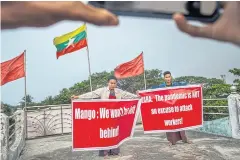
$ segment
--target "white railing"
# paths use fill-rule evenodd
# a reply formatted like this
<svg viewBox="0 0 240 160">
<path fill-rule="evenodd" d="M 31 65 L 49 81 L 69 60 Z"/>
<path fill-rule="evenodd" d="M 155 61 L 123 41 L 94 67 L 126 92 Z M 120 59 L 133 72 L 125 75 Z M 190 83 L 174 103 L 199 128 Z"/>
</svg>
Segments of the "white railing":
<svg viewBox="0 0 240 160">
<path fill-rule="evenodd" d="M 69 104 L 64 104 L 60 105 L 56 105 L 36 106 L 28 107 L 25 109 L 27 118 L 27 138 L 29 139 L 37 137 L 42 137 L 46 136 L 62 134 L 71 133 L 72 129 L 71 127 L 72 125 L 71 114 L 72 116 L 71 105 Z M 227 112 L 204 112 L 204 115 L 207 116 L 219 115 L 220 116 L 227 116 L 230 114 Z M 227 104 L 226 106 L 204 106 L 204 108 L 228 108 Z M 204 101 L 223 100 L 227 101 L 227 99 L 204 99 Z M 139 116 L 137 124 L 141 123 L 141 117 Z"/>
<path fill-rule="evenodd" d="M 67 104 L 63 105 L 56 105 L 36 106 L 28 107 L 25 109 L 26 113 L 27 120 L 26 123 L 27 136 L 25 136 L 29 139 L 37 137 L 42 137 L 52 135 L 62 134 L 71 133 L 72 129 L 72 121 L 71 117 L 72 117 L 71 105 L 70 104 Z"/>
</svg>

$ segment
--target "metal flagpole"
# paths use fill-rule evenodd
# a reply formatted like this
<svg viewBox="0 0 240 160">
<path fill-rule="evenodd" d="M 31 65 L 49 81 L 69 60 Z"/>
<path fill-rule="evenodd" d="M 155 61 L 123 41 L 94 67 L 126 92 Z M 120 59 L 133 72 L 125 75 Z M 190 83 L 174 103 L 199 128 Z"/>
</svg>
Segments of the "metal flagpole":
<svg viewBox="0 0 240 160">
<path fill-rule="evenodd" d="M 90 86 L 90 87 L 92 93 L 92 87 L 91 74 L 90 61 L 89 52 L 88 45 L 87 48 L 88 62 L 89 72 Z"/>
<path fill-rule="evenodd" d="M 25 110 L 27 106 L 26 98 L 27 96 L 26 80 L 26 50 L 24 50 L 24 66 L 25 76 L 24 80 L 25 86 Z"/>
<path fill-rule="evenodd" d="M 90 85 L 91 93 L 93 91 L 92 88 L 91 74 L 91 70 L 90 59 L 89 53 L 88 42 L 87 36 L 86 36 L 87 46 L 87 50 L 88 62 L 89 76 L 90 81 Z M 86 27 L 86 33 L 87 35 L 87 25 Z M 83 24 L 86 25 L 86 23 Z"/>
<path fill-rule="evenodd" d="M 143 50 L 142 52 L 143 56 L 143 60 L 144 70 L 144 79 L 145 91 L 147 89 L 146 82 L 146 77 L 145 70 L 144 57 Z"/>
<path fill-rule="evenodd" d="M 27 87 L 26 82 L 27 81 L 26 76 L 27 75 L 26 72 L 27 74 L 26 69 L 26 50 L 24 50 L 24 69 L 25 75 L 24 79 L 25 91 L 25 105 L 23 106 L 25 106 L 23 110 L 24 110 L 24 115 L 25 119 L 24 124 L 25 122 L 24 126 L 25 124 L 25 138 L 28 138 L 28 129 L 27 126 L 28 128 L 27 121 L 27 100 L 26 102 L 27 98 L 27 89 L 26 85 Z"/>
</svg>

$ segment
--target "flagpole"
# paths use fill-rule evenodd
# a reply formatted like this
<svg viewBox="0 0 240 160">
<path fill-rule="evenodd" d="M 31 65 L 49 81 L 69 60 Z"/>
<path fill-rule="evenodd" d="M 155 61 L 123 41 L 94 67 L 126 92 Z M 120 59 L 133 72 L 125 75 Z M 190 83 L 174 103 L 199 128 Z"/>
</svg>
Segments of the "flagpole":
<svg viewBox="0 0 240 160">
<path fill-rule="evenodd" d="M 26 81 L 27 81 L 26 76 L 26 50 L 24 50 L 24 66 L 25 76 L 24 80 L 25 88 L 25 109 L 27 106 L 27 101 L 26 100 L 27 94 Z"/>
<path fill-rule="evenodd" d="M 24 107 L 25 105 L 24 109 L 25 123 L 24 121 L 25 125 L 25 138 L 28 138 L 28 130 L 27 126 L 28 128 L 27 119 L 27 88 L 26 81 L 27 81 L 26 77 L 27 73 L 26 68 L 26 50 L 24 50 L 24 69 L 25 75 L 24 79 L 25 91 L 25 103 Z"/>
<path fill-rule="evenodd" d="M 88 62 L 89 76 L 90 85 L 91 93 L 93 91 L 92 88 L 91 74 L 91 71 L 90 58 L 88 44 L 88 40 L 86 35 L 87 46 L 87 52 Z M 86 33 L 87 35 L 87 25 L 86 27 Z M 86 23 L 83 24 L 86 25 Z"/>
<path fill-rule="evenodd" d="M 144 70 L 144 79 L 145 91 L 147 89 L 146 82 L 146 77 L 145 70 L 144 57 L 143 50 L 142 52 L 143 56 L 143 60 Z"/>
<path fill-rule="evenodd" d="M 88 61 L 89 75 L 90 86 L 91 92 L 93 91 L 92 88 L 91 73 L 90 62 L 89 52 L 88 45 L 87 47 L 87 51 Z"/>
</svg>

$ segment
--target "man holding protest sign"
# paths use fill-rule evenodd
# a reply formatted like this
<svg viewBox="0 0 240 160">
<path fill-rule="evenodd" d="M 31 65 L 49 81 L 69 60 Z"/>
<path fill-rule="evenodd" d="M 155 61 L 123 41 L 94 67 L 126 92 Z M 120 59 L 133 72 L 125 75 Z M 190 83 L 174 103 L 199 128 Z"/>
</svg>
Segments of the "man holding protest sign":
<svg viewBox="0 0 240 160">
<path fill-rule="evenodd" d="M 91 92 L 77 96 L 74 95 L 70 98 L 75 99 L 98 99 L 96 98 L 105 99 L 136 99 L 137 97 L 137 96 L 133 94 L 122 90 L 117 88 L 117 81 L 116 77 L 112 76 L 108 78 L 108 86 L 106 87 L 100 88 L 92 92 Z M 118 155 L 120 151 L 120 148 L 114 148 L 116 149 L 107 150 L 103 150 L 99 151 L 99 156 L 105 156 Z"/>
<path fill-rule="evenodd" d="M 179 83 L 173 83 L 171 73 L 168 71 L 164 73 L 164 77 L 165 83 L 154 87 L 148 90 L 138 91 L 137 95 L 141 96 L 141 111 L 143 128 L 145 133 L 160 133 L 165 132 L 170 145 L 175 145 L 177 141 L 181 140 L 185 143 L 193 143 L 189 141 L 185 134 L 185 130 L 201 127 L 203 123 L 203 112 L 202 89 L 202 85 L 188 85 Z"/>
<path fill-rule="evenodd" d="M 176 132 L 168 132 L 166 133 L 168 141 L 169 141 L 169 145 L 175 145 L 177 141 L 181 140 L 185 143 L 192 143 L 189 139 L 188 141 L 187 135 L 186 137 L 185 131 L 180 131 Z M 187 85 L 185 84 L 181 84 L 173 83 L 172 80 L 172 76 L 170 71 L 165 71 L 163 75 L 164 75 L 164 81 L 166 81 L 157 88 L 169 87 L 178 86 Z"/>
</svg>

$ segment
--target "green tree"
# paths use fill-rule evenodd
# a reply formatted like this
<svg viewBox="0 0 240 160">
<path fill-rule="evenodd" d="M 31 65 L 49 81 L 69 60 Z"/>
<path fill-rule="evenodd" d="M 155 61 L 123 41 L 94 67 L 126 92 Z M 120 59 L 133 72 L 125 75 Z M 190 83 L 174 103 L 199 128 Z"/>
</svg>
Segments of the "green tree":
<svg viewBox="0 0 240 160">
<path fill-rule="evenodd" d="M 40 103 L 46 105 L 55 104 L 68 104 L 72 101 L 70 99 L 71 95 L 80 95 L 87 92 L 91 92 L 90 91 L 89 79 L 81 82 L 79 82 L 75 84 L 71 87 L 69 89 L 65 88 L 61 90 L 59 94 L 53 97 L 51 96 L 45 97 L 47 98 Z M 144 79 L 143 74 L 139 76 L 133 77 L 119 80 L 118 83 L 119 88 L 128 91 L 132 93 L 136 93 L 137 90 L 141 90 L 144 89 Z M 93 90 L 94 90 L 101 87 L 107 86 L 107 80 L 110 75 L 114 75 L 114 71 L 108 72 L 105 71 L 101 72 L 92 74 L 91 78 L 92 80 L 92 84 Z M 153 70 L 145 70 L 147 83 L 147 88 L 149 88 L 154 85 L 158 85 L 164 81 L 161 77 L 162 71 L 157 69 L 153 69 Z"/>
<path fill-rule="evenodd" d="M 54 101 L 53 104 L 67 104 L 71 103 L 70 96 L 71 98 L 71 95 L 69 89 L 65 88 L 61 90 L 59 94 L 60 95 L 58 95 L 54 97 Z"/>
<path fill-rule="evenodd" d="M 12 115 L 12 114 L 14 110 L 13 108 L 15 107 L 8 104 L 4 104 L 6 103 L 1 102 L 1 112 L 6 114 L 8 116 Z"/>
<path fill-rule="evenodd" d="M 207 83 L 208 79 L 204 77 L 190 76 L 182 76 L 180 77 L 174 78 L 174 81 L 181 82 L 187 82 L 189 84 L 200 84 Z"/>
<path fill-rule="evenodd" d="M 232 68 L 234 69 L 230 69 L 229 72 L 233 74 L 233 75 L 237 77 L 238 78 L 234 80 L 234 83 L 238 85 L 236 85 L 237 87 L 237 91 L 240 92 L 240 69 L 236 68 Z"/>
<path fill-rule="evenodd" d="M 10 116 L 15 112 L 16 108 L 17 107 L 4 103 L 1 101 L 1 113 L 2 111 L 5 115 Z M 14 117 L 10 117 L 9 120 L 9 126 L 13 126 L 9 129 L 9 135 L 10 135 L 14 132 L 15 128 L 15 126 L 13 125 L 15 122 L 15 121 Z M 12 139 L 14 137 L 13 135 Z"/>
<path fill-rule="evenodd" d="M 227 99 L 224 99 L 220 100 L 220 98 L 227 98 L 231 91 L 230 90 L 230 86 L 232 85 L 226 84 L 215 84 L 203 90 L 204 98 L 207 99 L 213 99 L 211 100 L 205 100 L 203 103 L 204 106 L 227 106 L 228 104 Z M 211 115 L 206 114 L 204 115 L 204 119 L 205 121 L 217 119 L 222 118 L 228 116 L 226 115 L 221 115 L 217 113 L 228 113 L 228 108 L 224 107 L 207 107 L 203 109 L 205 113 L 216 113 L 214 114 L 209 114 Z M 214 99 L 216 100 L 213 100 Z"/>
<path fill-rule="evenodd" d="M 222 79 L 212 78 L 201 77 L 193 76 L 181 76 L 183 77 L 178 77 L 174 79 L 175 81 L 186 82 L 189 84 L 202 84 L 203 86 L 203 94 L 204 98 L 216 98 L 225 97 L 229 95 L 230 93 L 230 85 L 226 84 L 225 83 Z"/>
<path fill-rule="evenodd" d="M 209 87 L 205 88 L 204 88 L 203 92 L 204 98 L 227 98 L 227 96 L 231 93 L 230 89 L 231 85 L 227 84 L 214 84 Z"/>
<path fill-rule="evenodd" d="M 26 97 L 26 102 L 27 104 L 31 104 L 33 101 L 33 97 L 31 95 L 27 94 Z M 22 99 L 23 102 L 25 102 L 25 95 Z"/>
<path fill-rule="evenodd" d="M 47 96 L 49 97 L 45 97 L 47 98 L 40 103 L 43 105 L 53 105 L 54 103 L 54 98 L 51 96 Z"/>
<path fill-rule="evenodd" d="M 211 86 L 215 84 L 224 84 L 224 81 L 220 79 L 214 78 L 210 78 L 195 76 L 180 76 L 182 77 L 178 77 L 174 79 L 175 81 L 186 82 L 189 84 L 204 84 L 205 87 L 207 87 Z"/>
<path fill-rule="evenodd" d="M 26 97 L 26 105 L 29 106 L 37 105 L 34 101 L 33 103 L 33 99 L 34 99 L 31 95 L 27 94 Z M 20 103 L 23 108 L 25 105 L 25 95 L 22 99 L 22 101 Z"/>
<path fill-rule="evenodd" d="M 120 88 L 127 91 L 132 93 L 136 93 L 137 90 L 144 90 L 145 88 L 144 79 L 144 75 L 140 75 L 140 76 L 133 77 L 124 79 L 122 79 L 118 81 L 119 87 Z M 147 89 L 152 87 L 153 86 L 158 85 L 164 82 L 163 78 L 161 77 L 162 73 L 162 71 L 158 69 L 154 69 L 152 70 L 145 70 L 146 80 Z"/>
<path fill-rule="evenodd" d="M 111 75 L 111 71 L 110 73 L 105 71 L 103 72 L 91 74 L 93 75 L 91 77 L 93 90 L 97 89 L 98 88 L 103 87 L 107 85 L 107 80 L 110 75 Z M 89 80 L 85 80 L 81 82 L 75 84 L 71 87 L 69 89 L 69 94 L 72 95 L 80 95 L 84 93 L 92 91 L 90 89 L 90 80 L 88 79 Z"/>
<path fill-rule="evenodd" d="M 230 92 L 229 85 L 224 83 L 224 81 L 220 79 L 192 76 L 181 76 L 183 77 L 178 77 L 174 79 L 174 81 L 185 82 L 186 82 L 190 84 L 203 84 L 203 92 L 204 98 L 217 98 L 226 97 Z M 50 104 L 64 104 L 69 103 L 72 101 L 70 99 L 71 95 L 80 95 L 87 92 L 91 92 L 90 91 L 89 79 L 88 79 L 81 82 L 78 82 L 68 89 L 66 88 L 62 89 L 59 94 L 53 97 L 48 95 L 44 101 L 40 102 L 45 105 Z M 118 87 L 124 90 L 128 91 L 132 93 L 136 93 L 137 90 L 143 90 L 144 88 L 144 77 L 145 76 L 142 75 L 134 77 L 119 80 L 118 83 Z M 164 82 L 163 78 L 162 77 L 162 70 L 157 69 L 154 69 L 150 70 L 145 70 L 147 86 L 147 89 L 160 84 Z M 92 77 L 92 84 L 93 90 L 107 85 L 107 80 L 110 75 L 114 75 L 114 71 L 108 72 L 105 71 L 101 72 L 92 74 L 91 79 Z M 211 105 L 214 105 L 214 102 L 212 102 Z"/>
<path fill-rule="evenodd" d="M 177 81 L 182 81 L 186 82 L 190 84 L 202 84 L 203 86 L 203 95 L 204 99 L 213 99 L 226 98 L 230 93 L 230 87 L 231 85 L 225 83 L 222 79 L 210 78 L 201 77 L 191 76 L 182 76 L 184 77 L 179 77 L 174 80 Z M 226 116 L 227 115 L 221 115 L 217 113 L 229 113 L 228 112 L 228 108 L 219 107 L 208 107 L 204 108 L 204 110 L 205 113 L 215 113 L 217 114 L 204 114 L 204 120 L 207 121 L 222 118 Z M 206 106 L 227 106 L 227 101 L 226 99 L 224 100 L 204 100 L 203 105 Z"/>
</svg>

